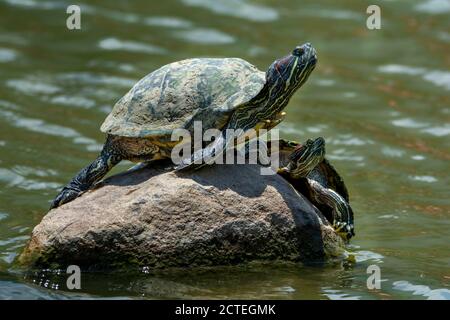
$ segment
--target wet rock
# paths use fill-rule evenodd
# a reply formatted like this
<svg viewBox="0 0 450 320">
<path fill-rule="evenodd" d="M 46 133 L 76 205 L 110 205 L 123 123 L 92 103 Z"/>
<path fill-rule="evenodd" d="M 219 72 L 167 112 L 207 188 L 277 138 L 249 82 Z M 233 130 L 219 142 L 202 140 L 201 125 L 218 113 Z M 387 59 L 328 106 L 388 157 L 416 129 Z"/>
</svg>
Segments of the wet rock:
<svg viewBox="0 0 450 320">
<path fill-rule="evenodd" d="M 177 173 L 159 168 L 146 168 L 113 176 L 75 200 L 49 212 L 33 230 L 31 239 L 18 261 L 29 267 L 63 267 L 74 264 L 86 270 L 98 270 L 137 267 L 159 268 L 197 266 L 227 265 L 253 261 L 283 260 L 288 261 L 317 261 L 341 255 L 343 251 L 343 243 L 321 213 L 279 175 L 261 176 L 259 165 L 221 165 L 186 173 Z"/>
</svg>

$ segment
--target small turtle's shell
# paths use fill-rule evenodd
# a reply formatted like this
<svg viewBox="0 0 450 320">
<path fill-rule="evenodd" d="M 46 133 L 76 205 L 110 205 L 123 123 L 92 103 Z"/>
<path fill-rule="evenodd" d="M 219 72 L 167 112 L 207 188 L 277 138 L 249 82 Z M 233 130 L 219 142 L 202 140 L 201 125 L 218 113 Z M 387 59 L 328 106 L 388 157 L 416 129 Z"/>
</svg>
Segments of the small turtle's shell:
<svg viewBox="0 0 450 320">
<path fill-rule="evenodd" d="M 349 203 L 349 196 L 348 191 L 344 182 L 342 178 L 335 169 L 326 158 L 308 175 L 308 177 L 317 181 L 323 186 L 331 189 L 335 191 L 339 194 Z"/>
<path fill-rule="evenodd" d="M 349 195 L 347 189 L 343 180 L 334 167 L 330 164 L 328 160 L 326 158 L 311 171 L 307 177 L 320 183 L 323 187 L 328 188 L 333 190 L 343 197 L 346 202 L 349 203 Z M 310 185 L 305 178 L 295 180 L 291 180 L 291 182 L 295 187 L 298 190 L 312 202 L 327 219 L 331 224 L 333 221 L 333 210 L 330 206 L 317 202 L 313 191 Z"/>
<path fill-rule="evenodd" d="M 144 137 L 166 135 L 178 128 L 191 129 L 194 120 L 202 121 L 203 129 L 214 128 L 221 129 L 226 123 L 232 111 L 237 107 L 249 101 L 259 93 L 265 84 L 265 74 L 249 63 L 239 58 L 214 59 L 210 58 L 198 58 L 185 60 L 169 64 L 151 73 L 136 83 L 130 91 L 116 103 L 112 111 L 101 127 L 101 131 L 110 134 L 127 137 Z"/>
</svg>

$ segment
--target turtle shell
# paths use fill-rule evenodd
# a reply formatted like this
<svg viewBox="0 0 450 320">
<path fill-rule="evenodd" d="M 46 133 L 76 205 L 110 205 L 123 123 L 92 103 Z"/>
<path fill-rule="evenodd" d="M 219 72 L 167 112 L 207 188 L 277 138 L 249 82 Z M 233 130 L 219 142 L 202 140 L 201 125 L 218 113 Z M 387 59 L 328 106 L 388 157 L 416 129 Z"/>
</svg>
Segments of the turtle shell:
<svg viewBox="0 0 450 320">
<path fill-rule="evenodd" d="M 308 178 L 312 178 L 320 183 L 325 187 L 334 190 L 344 198 L 349 203 L 349 196 L 348 191 L 344 182 L 342 178 L 336 170 L 330 163 L 326 158 L 321 162 L 316 167 L 308 176 Z"/>
<path fill-rule="evenodd" d="M 239 58 L 197 58 L 171 63 L 147 75 L 133 86 L 130 91 L 117 102 L 112 111 L 101 126 L 101 131 L 109 134 L 127 137 L 144 137 L 166 135 L 179 128 L 190 129 L 194 120 L 202 121 L 203 129 L 214 128 L 221 129 L 227 122 L 231 113 L 239 106 L 249 101 L 259 93 L 266 82 L 265 73 L 260 71 L 253 65 Z"/>
<path fill-rule="evenodd" d="M 325 159 L 312 170 L 307 177 L 316 181 L 326 188 L 332 189 L 339 194 L 349 203 L 349 195 L 347 189 L 343 180 L 336 170 L 327 159 Z M 305 178 L 291 181 L 294 186 L 298 190 L 312 202 L 327 219 L 331 224 L 333 221 L 333 215 L 332 208 L 326 205 L 317 202 L 309 184 Z"/>
</svg>

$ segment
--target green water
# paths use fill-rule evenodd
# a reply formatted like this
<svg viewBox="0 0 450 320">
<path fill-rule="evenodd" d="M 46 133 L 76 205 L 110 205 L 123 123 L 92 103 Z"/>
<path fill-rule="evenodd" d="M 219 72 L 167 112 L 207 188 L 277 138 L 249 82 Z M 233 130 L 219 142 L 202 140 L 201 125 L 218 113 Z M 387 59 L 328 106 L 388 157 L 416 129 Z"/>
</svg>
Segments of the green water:
<svg viewBox="0 0 450 320">
<path fill-rule="evenodd" d="M 450 212 L 450 0 L 381 1 L 382 29 L 370 31 L 366 27 L 366 9 L 371 1 L 343 1 L 245 0 L 81 1 L 82 31 L 69 31 L 66 27 L 66 7 L 73 2 L 50 0 L 0 0 L 0 298 L 93 298 L 97 297 L 160 298 L 234 298 L 407 299 L 450 298 L 449 216 Z M 97 155 L 105 137 L 97 130 L 113 105 L 138 79 L 162 65 L 183 58 L 204 56 L 245 58 L 264 71 L 273 60 L 308 40 L 317 49 L 319 62 L 308 83 L 295 95 L 287 109 L 287 118 L 280 128 L 284 138 L 300 140 L 322 136 L 327 140 L 327 155 L 345 178 L 354 208 L 357 235 L 349 248 L 357 257 L 356 265 L 344 266 L 340 263 L 323 266 L 286 265 L 227 267 L 188 273 L 151 274 L 144 271 L 131 274 L 83 274 L 82 290 L 75 292 L 65 289 L 65 281 L 48 274 L 26 279 L 14 269 L 13 261 L 24 246 L 34 226 L 38 224 L 59 188 Z M 382 286 L 381 290 L 368 290 L 366 268 L 373 263 L 381 268 Z M 130 164 L 122 164 L 114 172 L 126 169 Z"/>
</svg>

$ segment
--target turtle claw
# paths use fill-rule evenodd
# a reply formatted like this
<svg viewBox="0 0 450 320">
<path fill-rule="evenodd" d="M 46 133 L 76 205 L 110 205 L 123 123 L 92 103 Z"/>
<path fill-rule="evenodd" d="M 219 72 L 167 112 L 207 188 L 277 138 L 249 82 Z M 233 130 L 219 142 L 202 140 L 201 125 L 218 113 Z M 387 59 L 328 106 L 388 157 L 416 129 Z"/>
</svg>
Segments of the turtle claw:
<svg viewBox="0 0 450 320">
<path fill-rule="evenodd" d="M 288 175 L 290 171 L 289 168 L 285 167 L 280 167 L 279 169 L 278 167 L 277 174 L 284 175 Z"/>
<path fill-rule="evenodd" d="M 201 168 L 207 164 L 203 163 L 196 163 L 194 162 L 190 159 L 183 159 L 181 163 L 174 167 L 174 170 L 178 172 L 181 172 L 191 170 L 197 170 Z"/>
<path fill-rule="evenodd" d="M 190 166 L 190 164 L 186 162 L 182 161 L 181 163 L 174 167 L 174 170 L 179 172 L 182 171 L 187 170 Z"/>
<path fill-rule="evenodd" d="M 338 235 L 342 237 L 344 240 L 348 240 L 354 236 L 355 235 L 354 231 L 354 227 L 353 224 L 349 224 L 346 222 L 339 222 L 339 221 L 333 223 L 333 227 Z"/>
<path fill-rule="evenodd" d="M 73 200 L 79 196 L 82 192 L 82 191 L 65 187 L 64 187 L 52 203 L 50 207 L 50 210 L 58 207 Z"/>
</svg>

